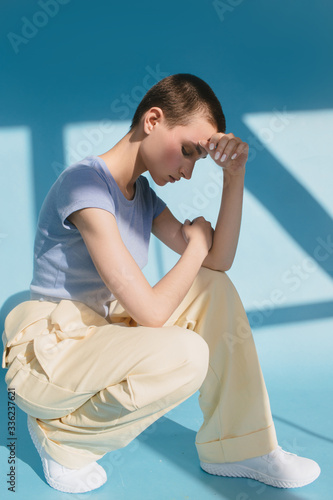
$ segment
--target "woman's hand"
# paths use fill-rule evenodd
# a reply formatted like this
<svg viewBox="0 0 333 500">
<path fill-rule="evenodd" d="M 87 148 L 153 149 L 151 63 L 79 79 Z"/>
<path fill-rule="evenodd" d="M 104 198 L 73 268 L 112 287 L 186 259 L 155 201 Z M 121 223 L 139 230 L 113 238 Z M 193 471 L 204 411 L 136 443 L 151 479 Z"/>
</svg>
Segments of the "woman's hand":
<svg viewBox="0 0 333 500">
<path fill-rule="evenodd" d="M 205 255 L 207 255 L 212 245 L 213 241 L 213 237 L 214 231 L 212 227 L 210 222 L 206 221 L 204 217 L 200 216 L 200 217 L 195 218 L 192 222 L 186 219 L 182 227 L 182 233 L 186 243 L 190 244 L 191 242 L 195 243 L 196 247 L 197 248 L 201 247 L 205 251 Z"/>
<path fill-rule="evenodd" d="M 210 155 L 216 164 L 220 166 L 233 176 L 243 174 L 245 171 L 245 166 L 248 156 L 249 147 L 247 143 L 243 142 L 240 138 L 236 137 L 231 133 L 227 134 L 217 133 L 211 137 L 209 141 L 203 140 L 199 141 L 199 143 Z"/>
</svg>

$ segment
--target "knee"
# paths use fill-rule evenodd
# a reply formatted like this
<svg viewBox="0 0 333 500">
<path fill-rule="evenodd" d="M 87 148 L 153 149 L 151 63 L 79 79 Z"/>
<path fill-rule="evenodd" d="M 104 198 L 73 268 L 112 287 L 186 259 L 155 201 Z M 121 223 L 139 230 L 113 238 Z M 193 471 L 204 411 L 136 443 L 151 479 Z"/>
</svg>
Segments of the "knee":
<svg viewBox="0 0 333 500">
<path fill-rule="evenodd" d="M 226 283 L 230 281 L 229 277 L 227 275 L 224 271 L 213 270 L 209 268 L 203 267 L 201 267 L 197 275 L 197 280 L 203 284 L 203 285 L 208 286 L 211 284 L 220 283 Z"/>
<path fill-rule="evenodd" d="M 209 362 L 209 348 L 207 343 L 200 335 L 193 331 L 177 327 L 173 327 L 179 330 L 177 337 L 177 346 L 176 348 L 179 356 L 178 360 L 181 361 L 182 368 L 194 388 L 194 391 L 200 388 L 207 374 Z"/>
<path fill-rule="evenodd" d="M 200 290 L 204 292 L 208 292 L 212 296 L 216 298 L 219 295 L 223 295 L 228 294 L 234 295 L 236 291 L 234 286 L 231 280 L 227 274 L 223 271 L 214 270 L 207 268 L 201 267 L 196 279 Z"/>
</svg>

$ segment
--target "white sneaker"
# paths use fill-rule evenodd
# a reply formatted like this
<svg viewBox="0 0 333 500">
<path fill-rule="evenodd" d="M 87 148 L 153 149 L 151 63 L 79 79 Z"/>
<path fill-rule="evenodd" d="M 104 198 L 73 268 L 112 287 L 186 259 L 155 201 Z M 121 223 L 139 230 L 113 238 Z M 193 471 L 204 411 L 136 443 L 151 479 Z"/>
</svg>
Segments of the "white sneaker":
<svg viewBox="0 0 333 500">
<path fill-rule="evenodd" d="M 299 457 L 296 455 L 285 451 L 279 446 L 269 454 L 237 462 L 227 463 L 206 463 L 200 461 L 200 465 L 203 470 L 211 474 L 222 476 L 251 478 L 259 481 L 271 486 L 282 488 L 291 488 L 300 487 L 311 483 L 319 476 L 321 471 L 319 466 L 315 461 L 305 458 Z"/>
<path fill-rule="evenodd" d="M 65 467 L 53 460 L 47 452 L 41 446 L 33 429 L 29 420 L 28 421 L 28 429 L 33 442 L 41 458 L 45 477 L 48 484 L 52 487 L 62 492 L 71 493 L 84 493 L 98 488 L 104 484 L 107 480 L 107 476 L 105 471 L 101 466 L 94 462 L 80 469 L 72 469 Z"/>
</svg>

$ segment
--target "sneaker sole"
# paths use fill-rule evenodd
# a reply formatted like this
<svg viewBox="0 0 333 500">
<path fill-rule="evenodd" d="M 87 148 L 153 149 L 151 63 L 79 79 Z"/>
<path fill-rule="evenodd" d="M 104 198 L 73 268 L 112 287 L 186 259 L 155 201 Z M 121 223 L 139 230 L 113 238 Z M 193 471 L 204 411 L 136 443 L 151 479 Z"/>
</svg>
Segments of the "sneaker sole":
<svg viewBox="0 0 333 500">
<path fill-rule="evenodd" d="M 85 488 L 81 488 L 80 491 L 70 489 L 65 487 L 50 477 L 45 463 L 45 459 L 42 456 L 42 448 L 33 429 L 29 420 L 28 421 L 28 428 L 30 436 L 37 451 L 40 457 L 42 462 L 43 470 L 47 483 L 53 488 L 62 492 L 67 493 L 83 493 L 93 491 L 90 487 Z M 107 481 L 105 480 L 103 484 Z"/>
<path fill-rule="evenodd" d="M 295 488 L 304 486 L 313 482 L 320 475 L 320 471 L 312 477 L 302 481 L 280 480 L 275 479 L 269 476 L 249 468 L 239 465 L 235 467 L 231 464 L 215 464 L 200 462 L 201 468 L 207 473 L 220 476 L 230 477 L 247 478 L 253 479 L 274 487 L 283 488 Z"/>
</svg>

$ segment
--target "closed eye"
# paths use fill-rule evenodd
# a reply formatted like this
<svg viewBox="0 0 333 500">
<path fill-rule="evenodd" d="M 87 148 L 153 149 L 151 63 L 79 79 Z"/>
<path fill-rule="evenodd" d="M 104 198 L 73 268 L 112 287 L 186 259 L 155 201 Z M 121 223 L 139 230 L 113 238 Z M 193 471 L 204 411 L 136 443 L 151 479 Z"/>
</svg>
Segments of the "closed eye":
<svg viewBox="0 0 333 500">
<path fill-rule="evenodd" d="M 185 148 L 183 146 L 182 148 L 182 152 L 185 157 L 187 157 L 191 156 L 191 153 L 187 152 Z"/>
</svg>

